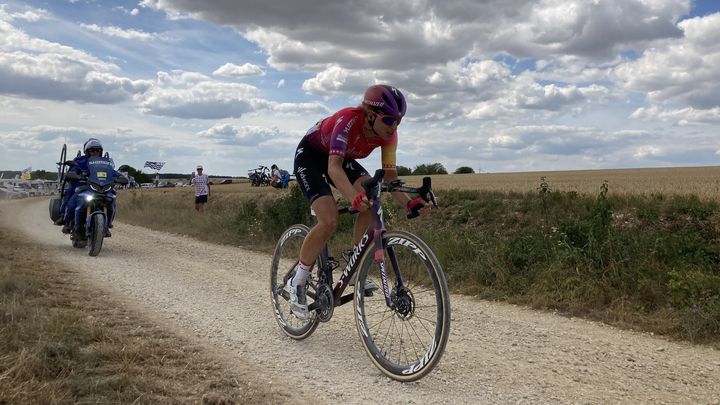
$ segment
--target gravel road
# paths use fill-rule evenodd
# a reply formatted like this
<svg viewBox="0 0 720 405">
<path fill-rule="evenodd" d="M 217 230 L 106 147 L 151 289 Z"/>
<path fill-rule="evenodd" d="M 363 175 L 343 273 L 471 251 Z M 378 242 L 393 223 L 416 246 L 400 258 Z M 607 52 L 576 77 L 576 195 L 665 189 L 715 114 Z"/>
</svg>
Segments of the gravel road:
<svg viewBox="0 0 720 405">
<path fill-rule="evenodd" d="M 98 258 L 90 258 L 84 249 L 73 249 L 67 236 L 50 223 L 47 213 L 47 199 L 0 203 L 0 216 L 5 224 L 23 233 L 44 247 L 48 255 L 60 262 L 77 267 L 89 285 L 105 289 L 164 326 L 195 340 L 226 360 L 242 359 L 256 366 L 255 375 L 269 386 L 293 387 L 321 403 L 349 402 L 394 403 L 691 403 L 720 404 L 720 351 L 706 347 L 674 342 L 651 335 L 626 331 L 600 324 L 457 295 L 452 296 L 452 329 L 445 355 L 432 374 L 416 383 L 403 384 L 391 381 L 374 368 L 360 344 L 349 305 L 337 308 L 331 322 L 321 325 L 311 338 L 298 342 L 284 336 L 274 320 L 269 299 L 268 278 L 271 256 L 233 247 L 216 245 L 118 222 Z"/>
</svg>

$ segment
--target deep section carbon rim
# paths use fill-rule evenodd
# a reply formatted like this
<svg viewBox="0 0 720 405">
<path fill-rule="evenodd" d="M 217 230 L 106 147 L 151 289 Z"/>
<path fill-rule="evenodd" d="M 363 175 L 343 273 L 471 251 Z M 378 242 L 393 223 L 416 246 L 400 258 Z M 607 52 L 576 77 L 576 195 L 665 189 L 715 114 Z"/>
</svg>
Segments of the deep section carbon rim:
<svg viewBox="0 0 720 405">
<path fill-rule="evenodd" d="M 450 308 L 447 284 L 441 268 L 432 251 L 418 238 L 410 233 L 398 231 L 388 231 L 384 238 L 386 248 L 384 252 L 386 270 L 393 308 L 387 307 L 382 288 L 369 297 L 358 294 L 355 299 L 356 323 L 363 344 L 372 361 L 384 374 L 396 380 L 408 382 L 417 380 L 428 374 L 435 366 L 442 356 L 448 339 L 450 323 Z M 371 251 L 363 259 L 357 283 L 359 288 L 363 288 L 370 277 L 376 284 L 381 285 L 380 265 L 375 260 Z M 393 262 L 397 264 L 404 285 L 399 288 Z M 389 252 L 394 253 L 394 262 Z"/>
<path fill-rule="evenodd" d="M 309 231 L 308 226 L 297 224 L 285 229 L 276 246 L 271 267 L 270 284 L 272 306 L 275 318 L 284 333 L 295 339 L 303 339 L 309 336 L 317 328 L 319 321 L 315 315 L 308 320 L 300 320 L 291 313 L 287 295 L 283 290 L 285 284 L 283 279 L 298 259 L 302 244 Z M 312 304 L 312 299 L 308 296 L 308 304 Z M 314 287 L 310 287 L 308 291 L 313 292 Z"/>
</svg>

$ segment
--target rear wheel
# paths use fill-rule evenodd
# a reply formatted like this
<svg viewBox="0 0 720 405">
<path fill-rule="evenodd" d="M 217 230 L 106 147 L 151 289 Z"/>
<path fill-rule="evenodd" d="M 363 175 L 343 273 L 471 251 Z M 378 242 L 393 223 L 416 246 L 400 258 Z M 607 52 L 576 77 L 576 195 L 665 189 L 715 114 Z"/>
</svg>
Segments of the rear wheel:
<svg viewBox="0 0 720 405">
<path fill-rule="evenodd" d="M 90 226 L 90 234 L 88 238 L 88 247 L 89 255 L 94 257 L 99 254 L 103 244 L 105 229 L 105 219 L 104 215 L 98 214 L 94 214 L 92 218 Z"/>
<path fill-rule="evenodd" d="M 450 306 L 448 288 L 443 271 L 435 255 L 423 241 L 411 233 L 400 231 L 389 231 L 384 234 L 384 260 L 389 292 L 393 307 L 387 306 L 382 287 L 369 298 L 360 293 L 355 295 L 356 325 L 364 347 L 372 362 L 388 377 L 403 382 L 415 381 L 425 376 L 436 366 L 443 354 L 449 336 L 450 320 Z M 372 278 L 378 285 L 382 284 L 380 265 L 375 261 L 372 250 L 363 257 L 356 283 L 357 291 L 364 291 L 368 278 Z"/>
<path fill-rule="evenodd" d="M 285 334 L 294 339 L 303 339 L 311 335 L 319 324 L 319 319 L 313 311 L 311 318 L 307 320 L 300 320 L 291 313 L 288 293 L 284 291 L 285 282 L 289 276 L 289 272 L 298 260 L 302 244 L 309 231 L 307 226 L 300 224 L 295 224 L 284 231 L 276 247 L 271 267 L 270 283 L 271 291 L 271 300 L 276 321 Z M 313 294 L 316 283 L 311 281 L 312 286 L 309 287 L 309 292 Z M 308 305 L 313 302 L 308 293 Z"/>
</svg>

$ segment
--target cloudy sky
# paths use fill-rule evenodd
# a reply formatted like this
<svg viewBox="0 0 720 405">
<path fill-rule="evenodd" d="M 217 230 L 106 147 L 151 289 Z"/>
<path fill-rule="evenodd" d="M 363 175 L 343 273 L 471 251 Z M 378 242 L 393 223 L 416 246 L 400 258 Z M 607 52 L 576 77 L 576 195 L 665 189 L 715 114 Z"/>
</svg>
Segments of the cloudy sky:
<svg viewBox="0 0 720 405">
<path fill-rule="evenodd" d="M 291 167 L 294 149 L 306 130 L 320 119 L 345 106 L 357 105 L 365 88 L 372 83 L 390 83 L 403 90 L 409 102 L 408 114 L 399 129 L 398 163 L 411 168 L 418 164 L 440 162 L 451 172 L 462 165 L 486 172 L 719 165 L 720 153 L 720 0 L 326 0 L 136 0 L 132 1 L 84 0 L 23 1 L 0 0 L 0 169 L 53 169 L 63 142 L 75 152 L 89 136 L 99 138 L 118 164 L 126 163 L 140 169 L 146 160 L 168 162 L 162 172 L 191 172 L 196 164 L 205 164 L 208 174 L 243 175 L 259 164 Z M 378 151 L 364 162 L 369 170 L 378 166 Z"/>
</svg>

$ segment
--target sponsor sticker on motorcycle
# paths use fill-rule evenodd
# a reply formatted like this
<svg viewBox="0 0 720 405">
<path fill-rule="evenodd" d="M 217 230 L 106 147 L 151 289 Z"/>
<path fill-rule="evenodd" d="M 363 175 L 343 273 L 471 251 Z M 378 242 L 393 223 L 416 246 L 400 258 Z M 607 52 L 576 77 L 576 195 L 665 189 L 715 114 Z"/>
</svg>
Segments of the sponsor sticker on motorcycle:
<svg viewBox="0 0 720 405">
<path fill-rule="evenodd" d="M 107 174 L 106 172 L 98 171 L 96 174 L 96 175 L 99 179 L 103 179 L 107 178 Z"/>
</svg>

